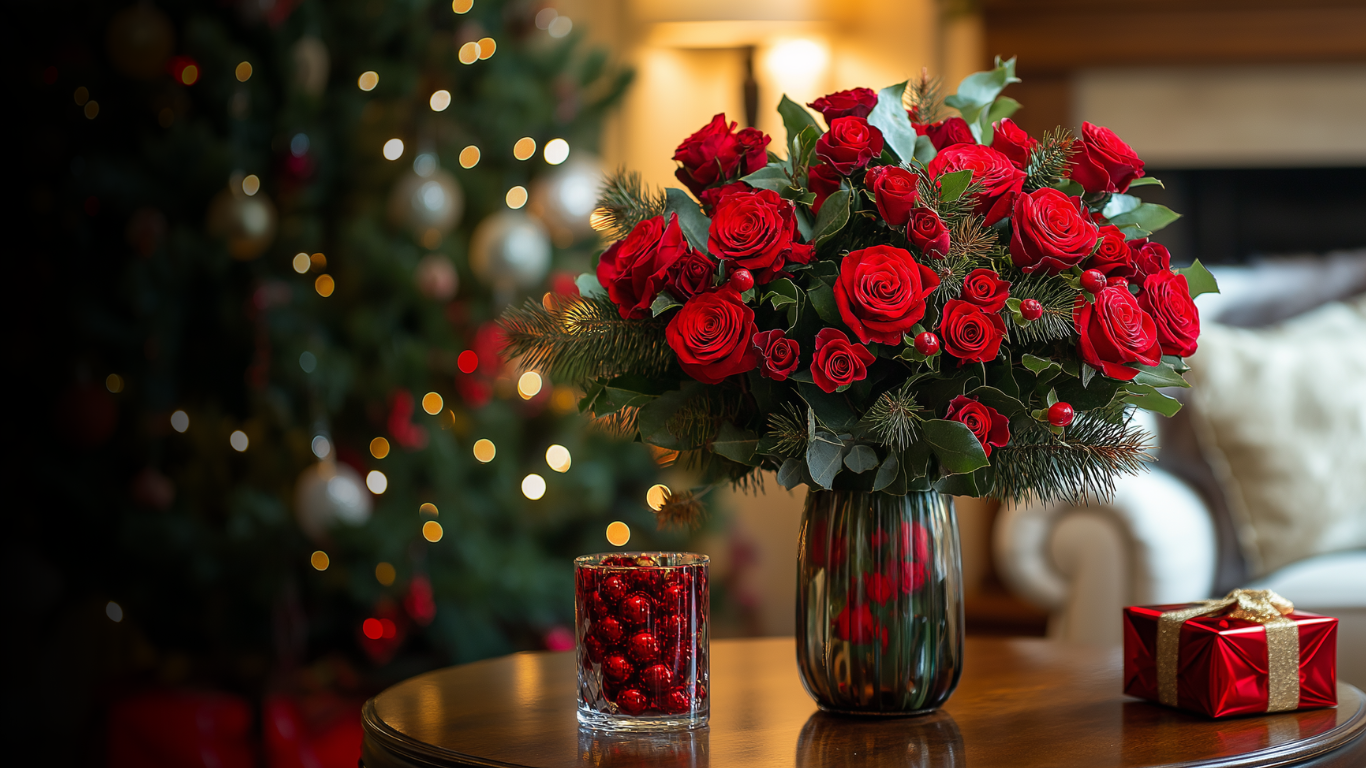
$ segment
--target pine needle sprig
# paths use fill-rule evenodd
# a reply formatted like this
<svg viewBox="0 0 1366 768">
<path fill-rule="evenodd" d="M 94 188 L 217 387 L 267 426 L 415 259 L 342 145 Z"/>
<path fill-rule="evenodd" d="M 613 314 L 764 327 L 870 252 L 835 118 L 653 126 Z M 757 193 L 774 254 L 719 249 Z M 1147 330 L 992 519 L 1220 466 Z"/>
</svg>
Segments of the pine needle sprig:
<svg viewBox="0 0 1366 768">
<path fill-rule="evenodd" d="M 1116 476 L 1144 471 L 1152 460 L 1150 435 L 1131 419 L 1107 410 L 1081 413 L 1060 438 L 1040 423 L 1014 432 L 1009 445 L 993 452 L 991 459 L 994 477 L 990 496 L 1017 504 L 1032 498 L 1044 503 L 1063 501 L 1078 503 L 1109 500 L 1114 497 Z"/>
<path fill-rule="evenodd" d="M 1015 340 L 1026 343 L 1035 343 L 1068 339 L 1074 335 L 1073 312 L 1078 293 L 1060 277 L 1045 275 L 1041 272 L 1029 276 L 1013 285 L 1010 290 L 1011 298 L 1038 300 L 1043 308 L 1043 316 L 1023 328 L 1009 322 L 1010 332 Z"/>
<path fill-rule="evenodd" d="M 785 457 L 804 457 L 808 444 L 808 437 L 806 419 L 789 403 L 783 403 L 784 412 L 770 413 L 768 418 L 769 434 L 775 439 L 774 452 Z"/>
<path fill-rule="evenodd" d="M 919 423 L 924 419 L 921 415 L 924 409 L 920 408 L 914 396 L 912 389 L 913 382 L 907 381 L 898 390 L 884 392 L 869 409 L 862 420 L 862 424 L 880 442 L 898 451 L 902 451 L 909 447 L 916 439 Z"/>
<path fill-rule="evenodd" d="M 961 259 L 976 263 L 1000 254 L 1002 250 L 997 233 L 982 226 L 983 219 L 978 216 L 965 216 L 956 222 L 950 232 L 950 247 L 948 256 L 950 260 Z"/>
<path fill-rule="evenodd" d="M 701 499 L 715 486 L 709 486 L 700 492 L 689 490 L 670 493 L 656 513 L 657 526 L 659 530 L 686 530 L 697 529 L 706 518 L 707 508 Z"/>
<path fill-rule="evenodd" d="M 510 307 L 499 321 L 507 340 L 505 350 L 509 358 L 519 358 L 525 367 L 539 371 L 555 380 L 577 382 L 629 373 L 650 377 L 664 373 L 674 358 L 664 337 L 665 323 L 657 320 L 623 319 L 612 301 L 593 297 L 564 297 L 553 294 L 543 303 L 529 298 L 522 307 Z"/>
<path fill-rule="evenodd" d="M 665 207 L 665 196 L 662 191 L 648 187 L 638 172 L 618 169 L 609 176 L 605 182 L 596 206 L 590 217 L 590 226 L 610 240 L 620 240 L 625 238 L 638 223 L 662 214 Z"/>
<path fill-rule="evenodd" d="M 611 413 L 600 415 L 594 414 L 588 422 L 588 427 L 610 437 L 623 440 L 634 438 L 638 431 L 638 422 L 639 408 L 634 406 L 627 406 Z"/>
<path fill-rule="evenodd" d="M 949 300 L 955 299 L 961 296 L 966 277 L 974 267 L 974 261 L 966 256 L 960 255 L 956 257 L 951 254 L 945 258 L 931 261 L 929 265 L 937 274 L 940 280 L 939 286 L 930 294 L 929 301 L 936 311 L 940 311 Z"/>
<path fill-rule="evenodd" d="M 922 204 L 932 209 L 950 230 L 954 229 L 960 220 L 973 217 L 977 197 L 985 189 L 980 181 L 973 179 L 960 195 L 952 200 L 942 200 L 940 195 L 941 191 L 938 182 L 930 177 L 928 173 L 921 173 L 918 188 L 918 196 Z"/>
<path fill-rule="evenodd" d="M 938 77 L 930 77 L 927 68 L 922 68 L 921 78 L 910 80 L 902 96 L 903 105 L 913 116 L 913 122 L 919 124 L 931 124 L 940 120 L 943 106 L 942 83 Z"/>
<path fill-rule="evenodd" d="M 1073 145 L 1075 140 L 1068 129 L 1059 127 L 1047 132 L 1031 152 L 1026 168 L 1025 192 L 1055 185 L 1068 175 L 1071 162 L 1076 149 Z"/>
</svg>

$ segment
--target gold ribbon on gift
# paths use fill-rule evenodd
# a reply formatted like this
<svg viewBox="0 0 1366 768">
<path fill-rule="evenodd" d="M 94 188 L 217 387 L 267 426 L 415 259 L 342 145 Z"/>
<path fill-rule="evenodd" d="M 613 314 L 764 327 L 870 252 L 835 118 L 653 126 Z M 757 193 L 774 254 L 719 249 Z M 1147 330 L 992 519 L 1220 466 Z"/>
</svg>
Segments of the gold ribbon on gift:
<svg viewBox="0 0 1366 768">
<path fill-rule="evenodd" d="M 1271 590 L 1234 589 L 1223 599 L 1206 600 L 1187 608 L 1164 612 L 1159 616 L 1157 646 L 1157 666 L 1159 701 L 1165 705 L 1176 706 L 1178 702 L 1178 663 L 1181 626 L 1190 619 L 1206 616 L 1223 616 L 1251 621 L 1264 625 L 1267 639 L 1269 687 L 1268 712 L 1288 711 L 1298 709 L 1300 692 L 1299 669 L 1300 652 L 1298 625 L 1284 616 L 1293 612 L 1293 604 Z"/>
</svg>

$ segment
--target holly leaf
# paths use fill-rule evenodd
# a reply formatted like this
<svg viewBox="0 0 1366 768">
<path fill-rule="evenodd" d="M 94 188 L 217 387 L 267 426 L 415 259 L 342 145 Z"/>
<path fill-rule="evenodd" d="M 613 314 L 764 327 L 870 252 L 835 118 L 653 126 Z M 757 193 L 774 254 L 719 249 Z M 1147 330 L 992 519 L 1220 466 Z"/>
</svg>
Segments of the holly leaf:
<svg viewBox="0 0 1366 768">
<path fill-rule="evenodd" d="M 841 189 L 828 196 L 822 205 L 814 226 L 814 236 L 811 241 L 814 245 L 818 246 L 836 235 L 848 221 L 851 195 L 847 189 Z"/>
<path fill-rule="evenodd" d="M 1191 298 L 1207 293 L 1219 293 L 1217 282 L 1214 277 L 1197 258 L 1190 267 L 1175 269 L 1175 273 L 1185 276 Z"/>
<path fill-rule="evenodd" d="M 1160 392 L 1153 386 L 1141 384 L 1136 384 L 1131 382 L 1124 388 L 1126 393 L 1123 402 L 1169 417 L 1173 416 L 1181 409 L 1182 405 L 1179 401 Z"/>
<path fill-rule="evenodd" d="M 1162 181 L 1154 177 L 1145 176 L 1132 180 L 1129 186 L 1130 188 L 1144 186 L 1155 185 L 1164 188 L 1166 188 Z"/>
<path fill-rule="evenodd" d="M 941 175 L 938 179 L 940 190 L 940 198 L 944 201 L 953 201 L 959 199 L 970 183 L 972 178 L 972 171 L 967 169 Z"/>
<path fill-rule="evenodd" d="M 842 323 L 831 285 L 821 280 L 815 280 L 812 288 L 808 290 L 807 295 L 808 299 L 820 318 L 828 324 L 833 325 Z"/>
<path fill-rule="evenodd" d="M 710 221 L 702 212 L 700 206 L 683 190 L 675 188 L 666 188 L 666 196 L 665 215 L 672 213 L 677 215 L 679 224 L 690 245 L 702 253 L 707 253 L 707 243 Z"/>
<path fill-rule="evenodd" d="M 832 487 L 834 479 L 841 469 L 847 448 L 843 442 L 833 433 L 817 427 L 809 443 L 806 456 L 808 469 L 813 480 L 824 489 Z"/>
<path fill-rule="evenodd" d="M 784 488 L 790 490 L 805 481 L 804 463 L 795 458 L 786 458 L 781 465 L 777 473 L 777 480 Z"/>
<path fill-rule="evenodd" d="M 878 94 L 878 101 L 866 120 L 882 132 L 886 147 L 894 151 L 898 159 L 908 162 L 915 156 L 917 135 L 910 121 L 901 99 L 908 83 L 904 82 L 884 88 Z"/>
<path fill-rule="evenodd" d="M 1140 372 L 1132 381 L 1138 384 L 1143 384 L 1155 387 L 1178 387 L 1187 388 L 1191 386 L 1175 369 L 1172 365 L 1166 362 L 1162 362 L 1155 366 L 1136 365 Z"/>
<path fill-rule="evenodd" d="M 1036 374 L 1054 368 L 1061 370 L 1061 366 L 1054 361 L 1026 353 L 1022 355 L 1021 362 L 1026 369 Z"/>
<path fill-rule="evenodd" d="M 652 315 L 656 317 L 674 308 L 681 307 L 683 303 L 666 291 L 662 291 L 651 304 Z"/>
<path fill-rule="evenodd" d="M 853 447 L 844 458 L 844 465 L 857 474 L 861 474 L 878 466 L 878 461 L 876 453 L 873 448 L 867 445 L 860 444 Z"/>
<path fill-rule="evenodd" d="M 1142 203 L 1132 209 L 1109 218 L 1111 224 L 1121 228 L 1132 225 L 1151 233 L 1164 228 L 1178 219 L 1180 215 L 1165 206 L 1149 203 Z"/>
<path fill-rule="evenodd" d="M 958 474 L 970 472 L 989 463 L 980 443 L 977 438 L 968 427 L 959 422 L 939 419 L 925 421 L 922 426 L 922 431 L 928 444 L 943 468 L 950 474 Z"/>
<path fill-rule="evenodd" d="M 587 298 L 596 298 L 609 299 L 609 295 L 605 288 L 601 285 L 594 273 L 582 273 L 574 280 L 581 296 Z"/>
<path fill-rule="evenodd" d="M 717 454 L 742 464 L 755 466 L 753 458 L 758 446 L 758 436 L 754 433 L 740 428 L 727 421 L 722 424 L 716 437 L 712 444 L 712 450 Z"/>
<path fill-rule="evenodd" d="M 766 291 L 763 295 L 760 303 L 771 302 L 774 309 L 778 310 L 798 303 L 799 290 L 789 278 L 783 278 L 767 284 Z"/>
<path fill-rule="evenodd" d="M 803 106 L 791 100 L 785 93 L 778 104 L 778 111 L 782 119 L 787 132 L 787 145 L 791 146 L 793 140 L 799 136 L 803 130 L 809 127 L 815 130 L 817 137 L 823 133 L 812 114 Z"/>
<path fill-rule="evenodd" d="M 744 182 L 755 188 L 766 189 L 777 192 L 781 192 L 792 187 L 792 183 L 785 167 L 785 163 L 771 163 L 756 171 L 741 178 L 740 181 Z"/>
</svg>

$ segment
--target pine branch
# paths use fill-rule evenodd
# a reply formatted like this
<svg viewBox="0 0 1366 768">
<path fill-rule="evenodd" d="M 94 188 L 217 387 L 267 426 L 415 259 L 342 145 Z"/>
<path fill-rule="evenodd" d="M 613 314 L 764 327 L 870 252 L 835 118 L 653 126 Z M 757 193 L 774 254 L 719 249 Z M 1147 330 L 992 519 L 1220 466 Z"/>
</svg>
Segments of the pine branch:
<svg viewBox="0 0 1366 768">
<path fill-rule="evenodd" d="M 663 373 L 674 358 L 664 338 L 665 323 L 650 319 L 624 320 L 613 303 L 606 299 L 552 295 L 545 305 L 529 298 L 521 308 L 510 307 L 498 321 L 507 339 L 505 354 L 510 358 L 519 358 L 526 367 L 540 371 L 558 381 L 577 381 L 632 373 L 650 377 Z"/>
<path fill-rule="evenodd" d="M 966 277 L 974 267 L 974 263 L 971 259 L 961 256 L 955 257 L 951 255 L 943 259 L 930 261 L 929 265 L 938 275 L 940 279 L 940 285 L 929 295 L 930 303 L 938 313 L 948 301 L 957 298 L 961 295 Z"/>
<path fill-rule="evenodd" d="M 1026 343 L 1034 343 L 1068 339 L 1074 335 L 1073 312 L 1077 292 L 1060 277 L 1045 275 L 1041 272 L 1029 276 L 1013 285 L 1010 291 L 1011 298 L 1038 300 L 1043 308 L 1043 316 L 1026 327 L 1017 326 L 1012 322 L 1008 324 L 1014 341 Z"/>
<path fill-rule="evenodd" d="M 783 403 L 784 413 L 770 413 L 768 418 L 769 435 L 775 438 L 774 452 L 785 457 L 800 457 L 805 455 L 808 438 L 806 420 L 790 403 Z"/>
<path fill-rule="evenodd" d="M 1151 436 L 1116 407 L 1093 412 L 1080 413 L 1062 437 L 1056 436 L 1044 425 L 1037 423 L 1015 432 L 1008 446 L 995 450 L 991 457 L 994 479 L 990 496 L 1018 504 L 1032 498 L 1044 503 L 1063 501 L 1074 503 L 1109 500 L 1115 493 L 1115 479 L 1122 474 L 1134 474 L 1145 469 L 1152 457 L 1149 452 Z"/>
<path fill-rule="evenodd" d="M 964 259 L 970 262 L 979 262 L 1002 252 L 997 233 L 982 227 L 982 218 L 977 216 L 968 216 L 959 219 L 954 225 L 950 233 L 949 259 Z"/>
<path fill-rule="evenodd" d="M 912 391 L 912 382 L 907 381 L 899 390 L 884 392 L 869 409 L 862 420 L 862 424 L 869 430 L 878 441 L 899 451 L 903 451 L 915 441 L 922 410 L 918 405 Z"/>
<path fill-rule="evenodd" d="M 639 172 L 617 169 L 605 182 L 597 204 L 589 219 L 593 229 L 602 233 L 610 240 L 620 240 L 625 238 L 638 223 L 662 214 L 665 206 L 664 192 L 646 187 Z"/>
<path fill-rule="evenodd" d="M 1068 129 L 1058 127 L 1048 132 L 1031 152 L 1026 169 L 1027 176 L 1024 186 L 1024 191 L 1032 191 L 1042 188 L 1052 186 L 1068 176 L 1072 157 L 1076 151 L 1073 146 L 1074 139 Z"/>
<path fill-rule="evenodd" d="M 943 107 L 942 86 L 940 79 L 929 77 L 927 68 L 923 68 L 920 78 L 909 82 L 902 98 L 903 104 L 911 114 L 913 123 L 925 125 L 940 121 Z"/>
<path fill-rule="evenodd" d="M 611 437 L 621 439 L 629 439 L 634 437 L 638 431 L 638 420 L 639 408 L 634 406 L 627 406 L 614 412 L 599 416 L 594 414 L 588 423 L 588 427 Z"/>
<path fill-rule="evenodd" d="M 961 194 L 955 200 L 941 200 L 939 184 L 926 173 L 921 173 L 918 188 L 920 202 L 935 212 L 950 230 L 954 229 L 962 219 L 973 217 L 977 197 L 983 190 L 983 185 L 977 180 L 972 180 Z"/>
<path fill-rule="evenodd" d="M 661 508 L 656 511 L 657 527 L 661 530 L 672 529 L 685 530 L 698 528 L 705 519 L 707 510 L 700 498 L 712 489 L 708 487 L 698 494 L 690 490 L 669 494 Z"/>
</svg>

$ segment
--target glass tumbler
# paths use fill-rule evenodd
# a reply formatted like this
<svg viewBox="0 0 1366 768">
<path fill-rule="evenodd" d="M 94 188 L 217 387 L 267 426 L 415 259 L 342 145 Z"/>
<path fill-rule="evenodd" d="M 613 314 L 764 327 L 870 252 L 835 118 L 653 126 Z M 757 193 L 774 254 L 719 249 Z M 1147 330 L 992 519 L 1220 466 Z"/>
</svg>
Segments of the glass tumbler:
<svg viewBox="0 0 1366 768">
<path fill-rule="evenodd" d="M 705 727 L 709 716 L 709 557 L 692 553 L 639 552 L 587 555 L 575 559 L 576 595 L 576 649 L 578 668 L 578 721 L 592 728 L 613 731 L 661 731 Z"/>
</svg>

